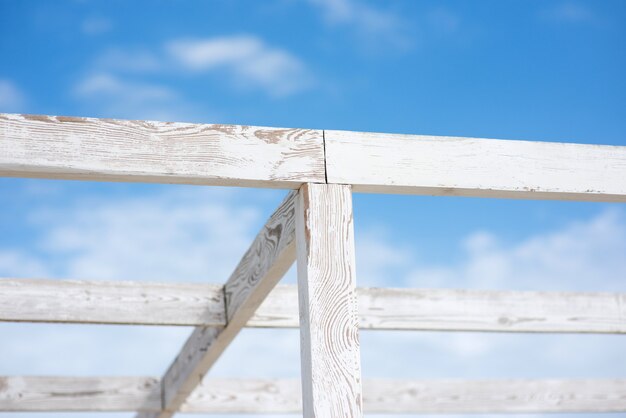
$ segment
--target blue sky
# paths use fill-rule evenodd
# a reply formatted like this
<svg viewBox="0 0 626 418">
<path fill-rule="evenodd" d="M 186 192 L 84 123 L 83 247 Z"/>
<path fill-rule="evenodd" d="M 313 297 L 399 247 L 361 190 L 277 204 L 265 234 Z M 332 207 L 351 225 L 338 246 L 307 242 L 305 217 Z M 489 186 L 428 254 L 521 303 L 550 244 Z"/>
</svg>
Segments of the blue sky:
<svg viewBox="0 0 626 418">
<path fill-rule="evenodd" d="M 626 145 L 626 4 L 622 1 L 413 1 L 375 2 L 347 0 L 64 2 L 0 0 L 0 112 L 243 124 Z M 224 282 L 260 226 L 284 195 L 284 191 L 12 179 L 0 179 L 0 276 L 132 280 Z M 619 204 L 375 195 L 354 195 L 358 280 L 361 285 L 541 290 L 626 291 L 626 210 Z M 363 375 L 381 377 L 626 377 L 626 363 L 618 360 L 626 345 L 620 336 L 509 335 L 363 332 Z M 0 324 L 0 374 L 122 374 L 161 375 L 183 342 L 188 329 Z M 216 367 L 215 375 L 269 377 L 299 374 L 297 331 L 246 331 Z M 72 353 L 69 357 L 50 360 L 49 352 Z M 430 358 L 429 364 L 411 364 L 416 357 Z M 257 362 L 241 363 L 251 352 Z"/>
</svg>

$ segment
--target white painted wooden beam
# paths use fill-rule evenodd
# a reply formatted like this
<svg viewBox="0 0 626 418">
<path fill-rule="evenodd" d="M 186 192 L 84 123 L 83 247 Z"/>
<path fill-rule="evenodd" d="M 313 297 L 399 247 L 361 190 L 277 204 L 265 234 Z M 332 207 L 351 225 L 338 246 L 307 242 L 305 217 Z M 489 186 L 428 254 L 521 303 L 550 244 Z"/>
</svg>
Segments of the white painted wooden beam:
<svg viewBox="0 0 626 418">
<path fill-rule="evenodd" d="M 363 382 L 365 412 L 390 414 L 473 413 L 626 412 L 626 379 L 525 380 L 517 379 L 495 380 L 401 380 L 367 379 Z M 160 408 L 158 381 L 154 377 L 0 377 L 0 412 L 48 411 L 53 412 L 78 411 L 143 411 L 147 416 Z M 181 413 L 302 413 L 300 382 L 294 379 L 205 379 L 181 407 Z"/>
<path fill-rule="evenodd" d="M 181 283 L 154 283 L 127 281 L 99 281 L 32 279 L 0 279 L 0 321 L 21 322 L 99 323 L 107 324 L 209 326 L 224 326 L 226 322 L 224 302 L 223 286 L 215 284 Z"/>
<path fill-rule="evenodd" d="M 352 201 L 350 186 L 335 185 L 305 184 L 299 191 L 297 203 L 296 232 L 298 268 L 298 286 L 300 313 L 301 355 L 301 370 L 304 417 L 351 418 L 362 417 L 362 398 L 358 320 L 358 306 L 356 293 Z"/>
<path fill-rule="evenodd" d="M 107 181 L 176 183 L 212 185 L 288 188 L 296 189 L 305 182 L 325 182 L 322 130 L 268 128 L 232 125 L 216 125 L 30 115 L 0 114 L 0 176 Z"/>
<path fill-rule="evenodd" d="M 0 377 L 0 412 L 17 412 L 34 411 L 41 412 L 70 411 L 158 411 L 161 406 L 161 386 L 158 379 L 145 377 L 54 377 L 16 376 L 14 377 Z"/>
<path fill-rule="evenodd" d="M 178 355 L 163 377 L 163 411 L 157 414 L 147 415 L 162 418 L 172 417 L 189 395 L 200 383 L 204 376 L 254 313 L 256 309 L 293 263 L 295 259 L 295 209 L 297 192 L 291 191 L 271 217 L 257 236 L 224 287 L 226 302 L 225 311 L 227 315 L 226 327 L 196 327 Z"/>
<path fill-rule="evenodd" d="M 531 332 L 610 333 L 626 333 L 626 293 L 547 292 L 390 288 L 357 288 L 360 324 L 361 329 L 384 330 L 434 330 L 457 331 Z M 221 327 L 226 325 L 223 286 L 212 284 L 85 281 L 33 279 L 0 279 L 0 322 L 104 323 L 109 324 L 198 326 Z M 298 328 L 299 324 L 297 287 L 292 285 L 279 285 L 274 288 L 245 325 L 249 327 L 272 328 Z"/>
<path fill-rule="evenodd" d="M 327 175 L 328 183 L 352 184 L 354 192 L 397 193 L 454 196 L 536 199 L 551 199 L 620 202 L 626 202 L 626 147 L 541 142 L 368 133 L 326 130 L 325 136 Z"/>
<path fill-rule="evenodd" d="M 530 380 L 513 379 L 499 380 L 402 380 L 366 379 L 363 383 L 363 404 L 366 413 L 403 414 L 512 413 L 583 412 L 626 412 L 626 379 Z M 207 380 L 182 408 L 180 412 L 209 413 L 297 413 L 301 412 L 298 382 L 293 380 L 250 380 L 220 379 L 219 381 Z"/>
</svg>

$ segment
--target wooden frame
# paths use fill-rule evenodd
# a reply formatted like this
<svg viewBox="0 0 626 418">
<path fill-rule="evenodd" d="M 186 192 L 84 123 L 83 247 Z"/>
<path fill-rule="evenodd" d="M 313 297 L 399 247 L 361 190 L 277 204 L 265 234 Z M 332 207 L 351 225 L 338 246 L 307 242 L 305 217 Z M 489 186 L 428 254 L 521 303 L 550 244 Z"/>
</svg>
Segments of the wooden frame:
<svg viewBox="0 0 626 418">
<path fill-rule="evenodd" d="M 0 176 L 286 188 L 292 190 L 261 230 L 225 285 L 0 279 L 0 321 L 164 325 L 192 325 L 195 329 L 163 377 L 0 377 L 0 411 L 137 411 L 141 417 L 168 418 L 178 412 L 216 413 L 233 412 L 285 413 L 303 411 L 305 417 L 360 417 L 365 413 L 626 412 L 626 379 L 436 381 L 366 380 L 361 388 L 358 329 L 525 332 L 626 333 L 626 294 L 594 293 L 483 291 L 440 289 L 360 289 L 356 287 L 351 191 L 512 198 L 626 202 L 626 147 L 328 131 L 0 114 Z M 202 379 L 243 327 L 300 327 L 303 381 L 281 380 Z M 298 257 L 298 287 L 275 285 Z"/>
</svg>

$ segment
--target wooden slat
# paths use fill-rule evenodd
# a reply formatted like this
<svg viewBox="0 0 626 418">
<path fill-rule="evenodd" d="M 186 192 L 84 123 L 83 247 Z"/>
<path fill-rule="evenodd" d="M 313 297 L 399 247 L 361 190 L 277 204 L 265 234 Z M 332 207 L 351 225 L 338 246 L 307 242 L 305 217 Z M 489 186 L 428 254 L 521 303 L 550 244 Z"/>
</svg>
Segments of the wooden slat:
<svg viewBox="0 0 626 418">
<path fill-rule="evenodd" d="M 161 404 L 161 386 L 157 378 L 139 377 L 0 377 L 0 411 L 35 411 L 39 412 L 72 411 L 159 411 Z"/>
<path fill-rule="evenodd" d="M 362 289 L 359 294 L 361 324 L 362 328 L 408 330 L 484 331 L 507 332 L 560 332 L 583 333 L 626 333 L 626 293 L 591 293 L 512 291 L 457 290 L 443 289 Z"/>
<path fill-rule="evenodd" d="M 626 147 L 467 138 L 367 133 L 324 130 L 328 183 L 352 184 L 354 192 L 396 193 L 507 198 L 579 200 L 626 202 Z"/>
<path fill-rule="evenodd" d="M 225 326 L 226 319 L 222 286 L 214 284 L 176 283 L 154 283 L 123 281 L 107 282 L 103 281 L 50 280 L 42 279 L 0 279 L 0 321 L 32 322 L 91 323 L 149 325 L 184 325 Z"/>
<path fill-rule="evenodd" d="M 440 413 L 444 414 L 463 413 L 534 413 L 557 412 L 626 412 L 626 379 L 530 380 L 405 380 L 366 379 L 363 384 L 363 404 L 366 413 L 386 413 L 419 414 Z M 217 381 L 208 380 L 190 397 L 188 402 L 181 408 L 181 412 L 211 413 L 250 413 L 254 412 L 273 413 L 301 413 L 298 382 L 293 380 L 249 380 L 221 379 Z"/>
<path fill-rule="evenodd" d="M 226 348 L 248 321 L 256 309 L 289 268 L 295 259 L 295 207 L 297 192 L 290 192 L 257 236 L 224 287 L 228 320 L 226 326 L 222 328 L 196 327 L 179 354 L 167 371 L 162 381 L 163 389 L 163 412 L 151 415 L 161 418 L 170 418 L 201 381 L 204 376 Z"/>
<path fill-rule="evenodd" d="M 352 203 L 351 186 L 335 185 L 306 184 L 299 190 L 296 223 L 298 270 L 298 288 L 300 313 L 301 369 L 304 417 L 353 418 L 362 417 L 362 398 L 360 356 L 358 329 L 358 305 L 356 293 Z"/>
<path fill-rule="evenodd" d="M 215 125 L 29 115 L 0 114 L 0 176 L 135 182 L 151 182 L 260 187 L 297 188 L 304 182 L 325 182 L 322 130 L 268 128 L 232 125 Z"/>
<path fill-rule="evenodd" d="M 626 333 L 626 293 L 578 292 L 489 291 L 481 290 L 386 288 L 357 288 L 360 323 L 361 329 L 384 330 L 432 330 L 455 331 L 595 333 Z M 252 327 L 298 327 L 295 288 L 278 285 L 247 324 Z"/>
<path fill-rule="evenodd" d="M 366 379 L 363 383 L 365 413 L 394 413 L 417 414 L 440 413 L 475 413 L 626 412 L 626 379 L 526 380 L 400 380 Z M 157 379 L 145 377 L 0 377 L 0 412 L 51 411 L 142 411 L 148 415 L 159 407 L 159 385 Z M 295 379 L 206 379 L 181 407 L 182 413 L 302 413 L 300 383 Z"/>
<path fill-rule="evenodd" d="M 357 288 L 361 329 L 379 330 L 439 330 L 462 331 L 605 333 L 626 333 L 626 293 L 533 292 L 436 289 Z M 222 327 L 226 325 L 223 286 L 213 284 L 179 283 L 113 282 L 33 279 L 0 279 L 0 321 L 19 322 L 103 323 L 115 324 L 203 326 Z M 245 327 L 280 328 L 299 328 L 297 287 L 292 285 L 279 285 L 274 288 L 247 323 Z"/>
</svg>

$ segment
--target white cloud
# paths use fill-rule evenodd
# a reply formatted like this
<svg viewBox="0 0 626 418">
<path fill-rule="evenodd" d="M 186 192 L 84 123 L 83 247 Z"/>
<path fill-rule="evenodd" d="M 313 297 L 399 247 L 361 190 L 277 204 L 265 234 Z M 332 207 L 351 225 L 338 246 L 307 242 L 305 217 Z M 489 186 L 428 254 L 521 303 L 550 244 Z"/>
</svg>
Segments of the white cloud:
<svg viewBox="0 0 626 418">
<path fill-rule="evenodd" d="M 254 36 L 233 36 L 191 40 L 174 40 L 165 43 L 162 48 L 111 48 L 104 51 L 98 56 L 73 88 L 74 96 L 81 100 L 87 112 L 100 116 L 134 119 L 145 119 L 179 121 L 205 121 L 210 118 L 217 118 L 215 112 L 186 99 L 181 92 L 170 87 L 169 77 L 183 72 L 225 80 L 243 90 L 259 90 L 274 98 L 292 95 L 312 86 L 313 78 L 307 68 L 298 58 L 284 50 L 271 46 Z M 192 83 L 199 84 L 203 82 L 195 78 Z M 149 74 L 151 82 L 145 81 Z"/>
<path fill-rule="evenodd" d="M 154 100 L 169 100 L 176 96 L 174 92 L 169 88 L 157 85 L 137 82 L 130 82 L 108 73 L 100 73 L 91 75 L 80 81 L 74 90 L 78 95 L 83 97 L 102 96 L 114 96 L 121 97 L 125 100 L 136 101 L 140 102 Z"/>
<path fill-rule="evenodd" d="M 55 211 L 42 211 L 32 217 L 38 223 L 51 223 L 40 242 L 41 248 L 55 258 L 64 260 L 61 275 L 67 277 L 82 277 L 94 279 L 115 279 L 218 282 L 224 282 L 253 236 L 253 227 L 258 217 L 257 210 L 247 206 L 238 206 L 232 202 L 229 193 L 218 189 L 208 193 L 172 192 L 146 198 L 131 198 L 110 202 L 98 200 L 84 202 L 74 208 L 63 208 L 63 215 Z"/>
<path fill-rule="evenodd" d="M 120 71 L 125 72 L 140 73 L 144 74 L 157 72 L 165 69 L 166 64 L 163 59 L 151 51 L 143 49 L 134 49 L 112 48 L 103 52 L 96 60 L 94 67 L 103 71 Z"/>
<path fill-rule="evenodd" d="M 405 33 L 406 25 L 402 17 L 397 14 L 390 11 L 375 8 L 360 0 L 309 0 L 309 2 L 317 7 L 322 13 L 325 19 L 329 24 L 349 26 L 355 29 L 358 34 L 365 39 L 371 48 L 373 42 L 382 45 L 404 48 L 408 47 L 412 42 L 409 36 Z"/>
<path fill-rule="evenodd" d="M 15 83 L 7 79 L 0 79 L 0 108 L 2 112 L 18 112 L 24 107 L 26 100 L 24 93 L 19 89 Z"/>
<path fill-rule="evenodd" d="M 74 88 L 74 96 L 82 101 L 88 112 L 101 116 L 131 119 L 140 119 L 174 121 L 190 121 L 207 117 L 209 112 L 201 112 L 199 107 L 187 101 L 178 93 L 165 85 L 132 80 L 127 77 L 122 77 L 110 72 L 99 72 L 90 74 L 78 81 Z"/>
<path fill-rule="evenodd" d="M 415 286 L 457 286 L 475 288 L 510 288 L 524 290 L 589 290 L 626 291 L 626 283 L 624 279 L 626 270 L 626 221 L 622 212 L 616 210 L 605 212 L 590 221 L 573 224 L 564 229 L 535 236 L 514 245 L 507 246 L 499 243 L 497 237 L 485 232 L 478 232 L 468 237 L 464 242 L 465 258 L 461 263 L 445 266 L 416 266 L 408 277 L 408 284 Z"/>
<path fill-rule="evenodd" d="M 175 40 L 166 43 L 166 50 L 175 63 L 189 70 L 201 72 L 223 70 L 229 72 L 236 83 L 245 87 L 259 87 L 272 96 L 284 96 L 292 94 L 307 88 L 311 82 L 311 77 L 302 62 L 293 55 L 284 50 L 270 46 L 257 37 L 248 35 L 199 39 Z"/>
</svg>

